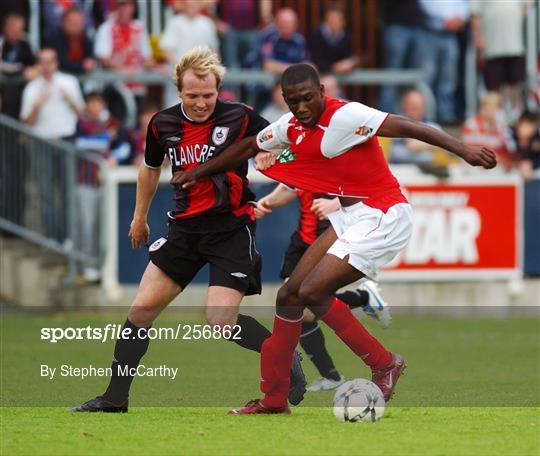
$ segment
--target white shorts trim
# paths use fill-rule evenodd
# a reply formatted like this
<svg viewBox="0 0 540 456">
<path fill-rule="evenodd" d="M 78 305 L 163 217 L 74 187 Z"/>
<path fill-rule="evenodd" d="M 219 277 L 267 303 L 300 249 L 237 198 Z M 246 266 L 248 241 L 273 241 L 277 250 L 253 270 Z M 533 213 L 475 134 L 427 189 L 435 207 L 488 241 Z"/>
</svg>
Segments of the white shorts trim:
<svg viewBox="0 0 540 456">
<path fill-rule="evenodd" d="M 379 269 L 390 262 L 407 244 L 412 232 L 412 209 L 410 205 L 405 203 L 400 203 L 390 207 L 386 213 L 382 211 L 359 202 L 351 206 L 343 207 L 338 211 L 327 215 L 338 237 L 327 253 L 342 259 L 348 256 L 348 263 L 361 272 L 369 279 L 376 280 Z"/>
</svg>

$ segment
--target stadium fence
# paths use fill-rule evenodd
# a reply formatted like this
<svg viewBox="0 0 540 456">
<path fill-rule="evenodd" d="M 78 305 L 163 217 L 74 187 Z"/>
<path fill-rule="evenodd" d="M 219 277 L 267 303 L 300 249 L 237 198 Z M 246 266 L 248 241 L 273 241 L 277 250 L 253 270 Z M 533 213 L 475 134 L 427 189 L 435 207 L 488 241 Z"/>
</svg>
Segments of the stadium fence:
<svg viewBox="0 0 540 456">
<path fill-rule="evenodd" d="M 100 156 L 86 150 L 78 150 L 69 142 L 42 138 L 20 123 L 0 113 L 0 230 L 20 237 L 66 257 L 69 267 L 66 279 L 68 283 L 75 279 L 77 268 L 101 266 L 102 257 L 103 195 L 102 180 L 105 162 Z"/>
</svg>

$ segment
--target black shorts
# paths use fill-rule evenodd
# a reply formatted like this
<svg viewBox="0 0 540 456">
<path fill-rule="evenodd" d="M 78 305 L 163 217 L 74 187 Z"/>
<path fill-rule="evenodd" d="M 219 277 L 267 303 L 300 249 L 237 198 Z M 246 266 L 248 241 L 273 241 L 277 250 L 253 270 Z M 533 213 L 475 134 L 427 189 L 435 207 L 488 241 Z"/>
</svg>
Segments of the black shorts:
<svg viewBox="0 0 540 456">
<path fill-rule="evenodd" d="M 248 295 L 261 294 L 261 256 L 257 250 L 255 238 L 255 222 L 245 225 L 231 231 L 212 233 L 193 233 L 182 231 L 179 227 L 179 222 L 172 220 L 169 224 L 169 231 L 167 237 L 156 240 L 149 248 L 150 260 L 174 281 L 184 288 L 191 282 L 196 274 L 205 264 L 209 263 L 210 267 L 209 285 L 220 286 L 235 289 Z"/>
<path fill-rule="evenodd" d="M 289 245 L 284 255 L 284 256 L 280 273 L 280 278 L 285 279 L 289 277 L 305 252 L 311 246 L 305 242 L 299 235 L 298 231 L 295 231 L 291 237 Z"/>
<path fill-rule="evenodd" d="M 525 75 L 525 59 L 522 57 L 503 57 L 499 58 L 494 58 L 486 61 L 484 71 L 484 79 L 487 90 L 492 91 L 497 91 L 504 85 L 515 85 L 524 81 Z"/>
</svg>

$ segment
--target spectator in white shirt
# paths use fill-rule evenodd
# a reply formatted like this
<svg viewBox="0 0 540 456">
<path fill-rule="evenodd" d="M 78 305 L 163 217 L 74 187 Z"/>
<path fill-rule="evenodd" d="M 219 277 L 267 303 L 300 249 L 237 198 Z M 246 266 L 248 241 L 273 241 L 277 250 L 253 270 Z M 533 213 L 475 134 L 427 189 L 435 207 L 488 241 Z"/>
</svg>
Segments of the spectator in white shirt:
<svg viewBox="0 0 540 456">
<path fill-rule="evenodd" d="M 167 22 L 159 43 L 170 65 L 170 73 L 172 73 L 174 66 L 178 61 L 181 56 L 195 47 L 200 46 L 207 46 L 214 51 L 219 49 L 219 41 L 215 23 L 208 17 L 201 13 L 201 6 L 197 0 L 176 0 L 173 6 L 175 10 L 183 11 L 170 18 Z M 166 86 L 165 99 L 165 108 L 178 103 L 178 97 L 177 88 L 171 83 Z"/>
<path fill-rule="evenodd" d="M 35 133 L 46 138 L 69 138 L 75 135 L 78 117 L 84 106 L 84 101 L 78 80 L 74 76 L 58 72 L 58 58 L 55 50 L 44 48 L 39 52 L 38 61 L 40 75 L 26 86 L 23 92 L 20 117 L 22 121 L 32 128 Z"/>
<path fill-rule="evenodd" d="M 21 119 L 39 136 L 52 139 L 72 139 L 76 132 L 78 116 L 84 107 L 84 103 L 78 80 L 74 76 L 58 72 L 59 61 L 55 50 L 44 48 L 39 52 L 38 59 L 40 75 L 25 87 L 22 100 Z M 47 238 L 52 239 L 68 248 L 72 241 L 67 239 L 67 225 L 69 205 L 67 201 L 67 166 L 66 155 L 62 149 L 38 149 L 29 150 L 31 157 L 29 161 L 33 164 L 39 190 L 39 208 L 41 212 L 42 232 Z"/>
</svg>

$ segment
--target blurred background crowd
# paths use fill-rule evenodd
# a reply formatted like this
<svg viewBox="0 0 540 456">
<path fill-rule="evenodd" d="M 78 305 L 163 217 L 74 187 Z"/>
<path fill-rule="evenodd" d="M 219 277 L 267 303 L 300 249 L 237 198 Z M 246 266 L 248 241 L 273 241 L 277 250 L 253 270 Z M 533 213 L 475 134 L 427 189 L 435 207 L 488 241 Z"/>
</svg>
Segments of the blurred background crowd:
<svg viewBox="0 0 540 456">
<path fill-rule="evenodd" d="M 470 144 L 486 145 L 496 151 L 501 164 L 496 173 L 518 173 L 528 182 L 540 167 L 538 4 L 531 0 L 383 0 L 311 0 L 37 0 L 2 0 L 0 6 L 0 111 L 24 125 L 41 138 L 68 142 L 81 154 L 99 155 L 107 167 L 141 164 L 148 122 L 156 111 L 180 102 L 170 77 L 174 65 L 184 52 L 201 44 L 217 50 L 228 70 L 220 98 L 250 103 L 272 122 L 288 111 L 279 87 L 279 76 L 290 63 L 309 62 L 319 69 L 328 95 L 362 102 L 385 111 L 402 114 L 449 131 Z M 466 171 L 459 162 L 445 152 L 415 140 L 382 140 L 381 144 L 390 163 L 415 165 L 422 172 L 442 178 Z M 79 170 L 77 193 L 82 211 L 79 220 L 88 253 L 95 244 L 95 222 L 99 204 L 97 167 L 89 165 Z M 60 201 L 64 186 L 51 190 L 50 180 L 61 182 L 66 169 L 60 154 L 56 160 L 40 158 L 35 187 L 49 195 L 42 219 L 45 235 L 61 242 L 66 233 L 47 233 L 47 226 L 59 226 L 58 220 L 46 220 L 63 210 L 50 210 Z M 9 152 L 9 169 L 4 162 L 0 176 L 12 196 L 29 191 L 21 182 L 29 149 L 14 145 Z M 393 83 L 410 70 L 416 70 L 418 84 Z M 367 84 L 357 77 L 365 72 L 387 69 Z M 6 217 L 17 224 L 24 215 L 24 206 Z M 270 78 L 276 84 L 262 84 Z"/>
<path fill-rule="evenodd" d="M 219 51 L 228 69 L 257 69 L 278 76 L 289 64 L 309 61 L 321 71 L 328 94 L 367 103 L 384 111 L 399 113 L 443 127 L 460 128 L 465 142 L 488 145 L 497 151 L 505 172 L 517 167 L 525 179 L 531 178 L 532 169 L 540 167 L 540 147 L 537 86 L 526 85 L 525 19 L 535 3 L 524 1 L 454 0 L 446 2 L 427 0 L 328 2 L 310 2 L 310 17 L 305 17 L 305 2 L 256 0 L 154 0 L 145 3 L 134 0 L 45 0 L 38 2 L 38 18 L 30 0 L 3 0 L 2 5 L 2 35 L 0 39 L 1 112 L 22 121 L 43 137 L 68 139 L 83 149 L 100 151 L 110 165 L 139 164 L 144 150 L 144 131 L 152 113 L 179 102 L 175 86 L 165 80 L 179 56 L 194 46 L 205 45 Z M 422 69 L 434 98 L 428 101 L 424 92 L 390 84 L 360 89 L 353 86 L 341 87 L 335 77 L 363 68 Z M 441 175 L 452 161 L 421 143 L 405 140 L 384 143 L 389 162 L 417 164 L 421 169 Z M 222 98 L 252 102 L 271 122 L 287 110 L 277 84 L 273 91 L 253 82 L 234 86 L 224 85 Z M 133 126 L 125 121 L 125 102 L 115 89 L 91 78 L 98 68 L 133 78 L 122 85 L 135 100 L 138 122 Z M 477 80 L 468 80 L 465 65 L 471 46 L 475 49 Z M 136 77 L 142 73 L 154 72 L 164 77 L 165 84 L 152 84 Z M 466 91 L 470 83 L 476 84 L 478 108 L 467 106 Z M 149 5 L 161 15 L 150 25 Z M 38 22 L 33 36 L 29 36 L 29 23 Z M 428 102 L 433 104 L 430 114 L 427 108 Z"/>
</svg>

